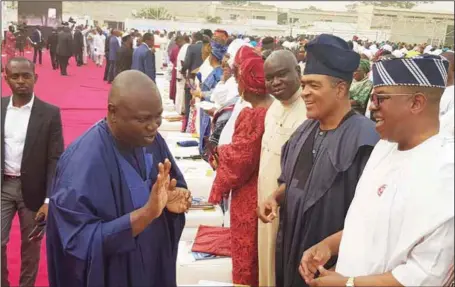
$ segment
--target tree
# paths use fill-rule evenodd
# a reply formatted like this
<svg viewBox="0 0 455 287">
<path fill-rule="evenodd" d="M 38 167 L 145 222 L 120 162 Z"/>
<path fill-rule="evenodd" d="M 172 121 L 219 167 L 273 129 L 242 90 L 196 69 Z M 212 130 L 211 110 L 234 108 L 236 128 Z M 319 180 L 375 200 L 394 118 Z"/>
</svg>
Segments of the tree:
<svg viewBox="0 0 455 287">
<path fill-rule="evenodd" d="M 411 9 L 420 4 L 431 3 L 435 2 L 433 1 L 360 1 L 360 3 L 367 5 L 371 5 L 379 7 L 404 8 L 402 9 Z"/>
<path fill-rule="evenodd" d="M 322 11 L 322 10 L 316 7 L 311 5 L 312 6 L 310 6 L 304 10 L 317 11 Z"/>
<path fill-rule="evenodd" d="M 141 18 L 157 20 L 171 20 L 173 17 L 165 8 L 161 7 L 156 8 L 154 7 L 147 7 L 149 8 L 144 8 L 140 10 L 140 11 L 136 13 L 132 13 L 134 18 Z"/>
<path fill-rule="evenodd" d="M 250 3 L 248 2 L 250 1 L 234 0 L 226 0 L 221 2 L 223 3 L 223 4 L 235 6 L 243 6 Z"/>
<path fill-rule="evenodd" d="M 206 20 L 209 23 L 213 23 L 220 24 L 222 20 L 219 16 L 214 17 L 208 16 L 207 15 Z"/>
</svg>

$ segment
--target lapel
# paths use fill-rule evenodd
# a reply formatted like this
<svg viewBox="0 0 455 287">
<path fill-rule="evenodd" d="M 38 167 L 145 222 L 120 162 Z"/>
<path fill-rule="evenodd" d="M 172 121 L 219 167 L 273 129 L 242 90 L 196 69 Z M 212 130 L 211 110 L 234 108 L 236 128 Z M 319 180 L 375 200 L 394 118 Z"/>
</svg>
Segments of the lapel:
<svg viewBox="0 0 455 287">
<path fill-rule="evenodd" d="M 290 147 L 289 154 L 290 158 L 289 171 L 288 175 L 289 177 L 289 183 L 291 182 L 297 161 L 299 158 L 300 153 L 307 139 L 311 132 L 318 122 L 313 120 L 307 120 L 295 131 L 296 138 L 294 142 Z"/>
<path fill-rule="evenodd" d="M 2 98 L 1 105 L 2 103 L 1 108 L 2 129 L 2 133 L 3 133 L 5 121 L 6 115 L 6 110 L 9 103 L 11 99 L 11 96 L 7 96 L 9 97 Z"/>
<path fill-rule="evenodd" d="M 43 125 L 44 107 L 43 102 L 35 95 L 34 103 L 33 104 L 29 121 L 27 129 L 26 138 L 24 146 L 22 164 L 24 161 L 31 152 L 35 141 L 39 135 L 41 129 Z"/>
<path fill-rule="evenodd" d="M 11 98 L 11 96 L 3 98 L 2 97 L 1 104 L 1 121 L 2 119 L 1 126 L 1 155 L 2 159 L 1 164 L 1 169 L 3 175 L 4 165 L 4 141 L 5 143 L 4 136 L 4 129 L 6 114 L 6 110 L 8 105 Z"/>
</svg>

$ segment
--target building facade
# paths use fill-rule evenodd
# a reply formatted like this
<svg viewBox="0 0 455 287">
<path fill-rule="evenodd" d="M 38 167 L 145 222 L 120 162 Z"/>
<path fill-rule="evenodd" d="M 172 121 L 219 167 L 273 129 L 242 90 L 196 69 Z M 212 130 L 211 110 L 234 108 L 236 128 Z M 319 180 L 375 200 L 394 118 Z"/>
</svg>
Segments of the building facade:
<svg viewBox="0 0 455 287">
<path fill-rule="evenodd" d="M 222 2 L 206 1 L 180 2 L 169 1 L 164 2 L 120 1 L 105 2 L 97 1 L 63 1 L 63 19 L 70 17 L 84 19 L 85 23 L 108 24 L 112 27 L 127 28 L 136 23 L 141 22 L 141 26 L 148 26 L 152 30 L 164 26 L 182 30 L 188 26 L 208 27 L 217 26 L 228 30 L 251 34 L 277 36 L 305 34 L 331 33 L 347 39 L 353 34 L 365 39 L 376 41 L 390 40 L 395 42 L 418 43 L 430 43 L 434 45 L 442 45 L 453 46 L 453 27 L 454 15 L 450 13 L 426 12 L 414 10 L 367 6 L 360 5 L 354 10 L 346 12 L 303 9 L 285 9 L 253 2 L 243 5 L 228 5 Z M 144 8 L 150 8 L 154 9 L 163 8 L 168 16 L 168 20 L 153 19 L 153 23 L 146 19 L 137 19 L 132 15 Z"/>
</svg>

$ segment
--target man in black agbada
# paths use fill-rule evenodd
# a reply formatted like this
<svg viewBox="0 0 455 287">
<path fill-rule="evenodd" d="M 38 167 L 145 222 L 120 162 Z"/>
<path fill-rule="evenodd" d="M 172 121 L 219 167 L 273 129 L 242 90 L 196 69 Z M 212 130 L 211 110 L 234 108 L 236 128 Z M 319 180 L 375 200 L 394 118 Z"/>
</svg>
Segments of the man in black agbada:
<svg viewBox="0 0 455 287">
<path fill-rule="evenodd" d="M 73 37 L 72 37 L 70 28 L 68 27 L 68 23 L 63 23 L 63 29 L 58 33 L 57 52 L 58 62 L 59 64 L 62 77 L 63 76 L 67 76 L 67 69 L 69 58 L 72 56 L 73 52 Z"/>
<path fill-rule="evenodd" d="M 344 219 L 354 195 L 358 180 L 379 137 L 375 130 L 375 124 L 365 117 L 354 112 L 351 108 L 349 100 L 349 88 L 353 78 L 353 72 L 357 69 L 360 59 L 359 55 L 351 50 L 343 39 L 330 35 L 322 34 L 306 45 L 307 60 L 302 82 L 304 86 L 302 96 L 306 104 L 308 120 L 301 125 L 283 147 L 281 160 L 282 173 L 278 181 L 281 187 L 264 202 L 259 203 L 258 215 L 264 223 L 270 222 L 276 217 L 277 207 L 280 206 L 280 223 L 276 243 L 276 286 L 285 287 L 307 286 L 298 271 L 301 257 L 304 251 L 326 237 L 343 229 Z M 336 257 L 328 264 L 327 269 L 336 263 Z"/>
<path fill-rule="evenodd" d="M 77 26 L 74 32 L 73 38 L 73 42 L 74 54 L 77 65 L 78 66 L 82 66 L 83 64 L 83 55 L 84 41 L 84 37 L 81 30 L 82 28 L 81 26 Z"/>
</svg>

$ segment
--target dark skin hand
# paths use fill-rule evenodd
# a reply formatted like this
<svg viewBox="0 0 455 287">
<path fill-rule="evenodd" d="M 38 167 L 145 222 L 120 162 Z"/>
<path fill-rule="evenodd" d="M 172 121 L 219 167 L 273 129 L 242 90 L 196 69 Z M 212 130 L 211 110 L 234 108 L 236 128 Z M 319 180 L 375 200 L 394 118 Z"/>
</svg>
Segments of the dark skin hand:
<svg viewBox="0 0 455 287">
<path fill-rule="evenodd" d="M 281 184 L 277 190 L 265 201 L 259 204 L 257 208 L 257 214 L 260 220 L 264 223 L 270 223 L 277 218 L 279 203 L 284 193 L 286 188 L 286 184 Z"/>
</svg>

